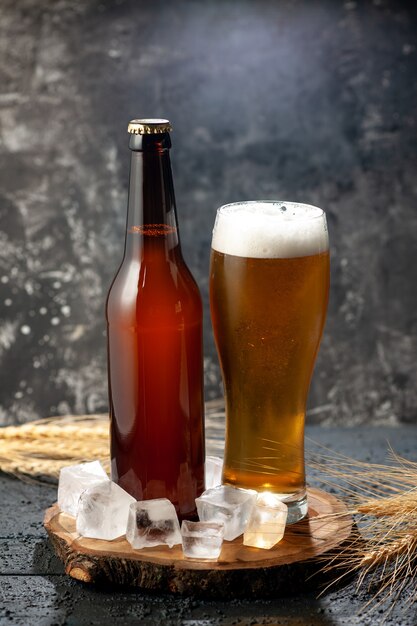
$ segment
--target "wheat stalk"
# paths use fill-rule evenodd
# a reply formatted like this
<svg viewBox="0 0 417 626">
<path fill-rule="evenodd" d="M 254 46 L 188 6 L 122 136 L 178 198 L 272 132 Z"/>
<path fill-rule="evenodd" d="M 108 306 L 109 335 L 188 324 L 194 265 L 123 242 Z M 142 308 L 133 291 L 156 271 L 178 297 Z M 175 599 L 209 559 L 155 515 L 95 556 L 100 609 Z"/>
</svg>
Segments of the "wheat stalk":
<svg viewBox="0 0 417 626">
<path fill-rule="evenodd" d="M 109 473 L 110 468 L 109 455 L 109 415 L 89 415 L 87 416 L 65 416 L 46 418 L 21 425 L 0 428 L 0 470 L 26 480 L 35 480 L 45 482 L 57 482 L 60 469 L 64 466 L 98 459 Z M 206 427 L 207 440 L 213 452 L 217 454 L 223 437 L 222 429 L 218 427 L 219 415 L 223 410 L 223 400 L 212 400 L 205 403 Z"/>
<path fill-rule="evenodd" d="M 371 592 L 371 598 L 362 609 L 376 609 L 388 602 L 384 620 L 388 618 L 394 608 L 396 600 L 407 593 L 410 605 L 417 600 L 416 574 L 417 570 L 417 463 L 400 457 L 391 450 L 391 457 L 388 464 L 375 464 L 358 461 L 326 450 L 325 454 L 318 454 L 309 461 L 325 483 L 337 488 L 340 493 L 344 494 L 350 514 L 355 516 L 360 533 L 352 535 L 351 540 L 343 550 L 333 554 L 333 558 L 323 566 L 325 570 L 339 572 L 337 582 L 356 572 L 358 576 L 357 581 L 357 589 L 364 587 Z M 334 580 L 326 588 L 333 584 Z"/>
<path fill-rule="evenodd" d="M 85 416 L 79 417 L 71 416 L 71 418 L 50 418 L 32 422 L 19 426 L 11 426 L 0 429 L 0 470 L 22 478 L 39 480 L 56 481 L 63 466 L 89 461 L 93 458 L 101 461 L 107 471 L 109 470 L 109 435 L 108 416 Z"/>
<path fill-rule="evenodd" d="M 417 536 L 408 533 L 399 539 L 382 544 L 378 549 L 375 549 L 365 552 L 360 560 L 359 565 L 361 567 L 375 567 L 400 556 L 406 553 L 414 551 L 417 545 Z"/>
<path fill-rule="evenodd" d="M 316 452 L 307 454 L 308 467 L 312 469 L 316 479 L 339 493 L 347 503 L 348 514 L 354 516 L 360 532 L 354 532 L 345 546 L 336 548 L 333 554 L 326 553 L 323 557 L 324 563 L 323 570 L 332 575 L 331 581 L 323 591 L 357 573 L 357 588 L 367 587 L 372 593 L 371 599 L 362 609 L 370 608 L 374 609 L 391 599 L 391 607 L 386 612 L 387 617 L 394 607 L 396 600 L 407 591 L 410 604 L 417 601 L 417 463 L 400 457 L 390 450 L 391 457 L 386 464 L 380 464 L 358 461 L 312 442 L 316 447 Z M 247 466 L 268 471 L 267 459 L 280 458 L 280 442 L 268 440 L 265 449 L 269 456 L 251 460 Z M 345 518 L 346 514 L 322 515 L 323 522 L 332 521 L 336 515 Z"/>
</svg>

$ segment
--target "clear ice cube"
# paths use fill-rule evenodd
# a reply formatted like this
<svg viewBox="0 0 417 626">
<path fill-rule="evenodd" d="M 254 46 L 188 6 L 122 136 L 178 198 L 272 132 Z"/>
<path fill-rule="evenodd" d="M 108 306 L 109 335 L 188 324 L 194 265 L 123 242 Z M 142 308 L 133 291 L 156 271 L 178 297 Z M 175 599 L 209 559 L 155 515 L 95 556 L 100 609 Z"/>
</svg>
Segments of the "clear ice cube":
<svg viewBox="0 0 417 626">
<path fill-rule="evenodd" d="M 257 496 L 256 491 L 235 488 L 227 485 L 222 485 L 205 491 L 201 496 L 196 499 L 197 508 L 200 521 L 208 521 L 223 522 L 225 527 L 224 538 L 230 541 L 243 534 Z"/>
<path fill-rule="evenodd" d="M 79 502 L 76 520 L 76 528 L 78 533 L 85 537 L 108 540 L 113 540 L 125 534 L 129 512 L 130 505 L 136 501 L 135 499 L 114 482 L 107 480 L 91 487 L 82 493 Z"/>
<path fill-rule="evenodd" d="M 181 527 L 182 543 L 184 556 L 188 558 L 211 560 L 217 560 L 221 551 L 224 535 L 224 523 L 220 522 L 195 522 L 183 520 Z"/>
<path fill-rule="evenodd" d="M 221 485 L 222 481 L 223 460 L 219 457 L 213 456 L 207 456 L 205 463 L 205 486 L 206 490 Z"/>
<path fill-rule="evenodd" d="M 278 543 L 282 539 L 284 535 L 288 512 L 288 507 L 277 495 L 270 493 L 260 493 L 257 498 L 247 525 L 244 535 L 244 545 L 258 548 L 269 549 Z"/>
<path fill-rule="evenodd" d="M 160 545 L 167 545 L 171 548 L 175 545 L 181 543 L 181 534 L 177 515 L 173 504 L 167 498 L 160 498 L 151 500 L 142 501 L 131 504 L 129 514 L 126 533 L 126 538 L 133 548 L 138 549 L 149 547 L 154 547 Z"/>
<path fill-rule="evenodd" d="M 86 463 L 64 467 L 60 471 L 58 490 L 58 506 L 62 511 L 75 517 L 77 512 L 78 502 L 81 494 L 88 488 L 109 478 L 99 461 L 95 461 Z"/>
</svg>

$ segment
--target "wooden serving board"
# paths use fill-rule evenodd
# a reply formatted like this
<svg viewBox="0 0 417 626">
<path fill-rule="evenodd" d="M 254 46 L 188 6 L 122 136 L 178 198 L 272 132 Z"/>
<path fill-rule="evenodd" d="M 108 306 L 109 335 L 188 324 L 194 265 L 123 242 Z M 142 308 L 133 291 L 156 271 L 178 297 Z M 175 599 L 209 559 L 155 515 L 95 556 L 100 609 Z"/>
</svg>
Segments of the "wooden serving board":
<svg viewBox="0 0 417 626">
<path fill-rule="evenodd" d="M 323 558 L 327 553 L 329 557 L 348 540 L 352 532 L 352 519 L 343 503 L 332 495 L 310 487 L 308 491 L 309 514 L 306 519 L 287 528 L 283 540 L 270 550 L 245 547 L 241 536 L 231 542 L 224 542 L 218 562 L 184 559 L 181 546 L 159 546 L 151 549 L 133 550 L 124 537 L 111 541 L 84 538 L 77 534 L 73 517 L 60 512 L 56 504 L 46 511 L 44 523 L 57 555 L 63 561 L 67 575 L 84 582 L 127 586 L 162 592 L 170 592 L 209 598 L 256 597 L 271 597 L 289 594 L 319 586 L 323 581 Z"/>
</svg>

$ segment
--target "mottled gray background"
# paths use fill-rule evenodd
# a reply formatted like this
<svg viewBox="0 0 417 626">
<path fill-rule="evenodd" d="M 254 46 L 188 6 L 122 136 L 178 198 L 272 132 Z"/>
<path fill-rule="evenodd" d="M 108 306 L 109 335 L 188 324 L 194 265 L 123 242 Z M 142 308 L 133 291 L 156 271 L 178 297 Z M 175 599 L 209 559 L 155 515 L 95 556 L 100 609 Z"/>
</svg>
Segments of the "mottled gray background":
<svg viewBox="0 0 417 626">
<path fill-rule="evenodd" d="M 339 424 L 415 422 L 417 413 L 416 340 L 417 318 L 416 207 L 417 191 L 417 17 L 416 2 L 315 0 L 190 1 L 1 0 L 0 11 L 0 423 L 21 422 L 53 414 L 97 412 L 107 410 L 104 304 L 107 289 L 122 255 L 129 160 L 126 125 L 133 116 L 166 116 L 173 121 L 173 164 L 184 253 L 205 297 L 206 398 L 220 397 L 221 385 L 208 316 L 207 283 L 210 236 L 217 205 L 230 201 L 261 198 L 301 200 L 327 209 L 332 246 L 332 287 L 328 321 L 311 391 L 309 423 Z"/>
</svg>

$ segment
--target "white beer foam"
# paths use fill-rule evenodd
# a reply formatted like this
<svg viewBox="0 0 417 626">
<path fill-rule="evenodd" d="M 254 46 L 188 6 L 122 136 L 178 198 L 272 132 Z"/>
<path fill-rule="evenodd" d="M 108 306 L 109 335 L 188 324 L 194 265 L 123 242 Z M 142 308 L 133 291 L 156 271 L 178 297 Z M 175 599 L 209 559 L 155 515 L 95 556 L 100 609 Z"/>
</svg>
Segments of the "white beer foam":
<svg viewBox="0 0 417 626">
<path fill-rule="evenodd" d="M 222 253 L 236 256 L 256 258 L 286 258 L 307 256 L 327 251 L 329 246 L 326 218 L 322 210 L 313 206 L 290 202 L 243 202 L 223 206 L 218 210 L 213 232 L 212 249 Z"/>
</svg>

